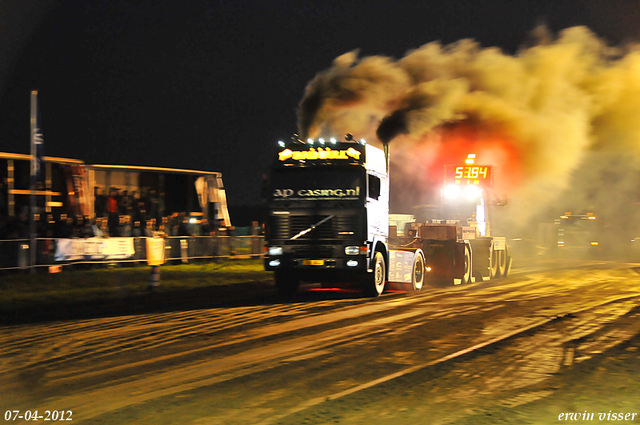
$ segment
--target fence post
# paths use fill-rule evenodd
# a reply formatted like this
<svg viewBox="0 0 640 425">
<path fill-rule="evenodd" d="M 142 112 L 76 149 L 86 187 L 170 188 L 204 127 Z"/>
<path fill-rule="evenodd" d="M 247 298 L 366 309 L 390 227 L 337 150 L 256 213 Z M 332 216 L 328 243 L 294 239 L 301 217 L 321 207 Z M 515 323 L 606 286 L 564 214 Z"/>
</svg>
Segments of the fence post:
<svg viewBox="0 0 640 425">
<path fill-rule="evenodd" d="M 151 271 L 148 282 L 148 290 L 152 290 L 160 285 L 160 265 L 165 262 L 165 239 L 162 237 L 155 236 L 152 238 L 146 238 L 147 263 L 151 266 Z"/>
<path fill-rule="evenodd" d="M 188 263 L 188 241 L 185 237 L 185 239 L 180 239 L 180 243 L 181 257 L 182 263 Z"/>
<path fill-rule="evenodd" d="M 149 291 L 150 291 L 159 286 L 160 284 L 160 266 L 152 266 L 151 268 L 151 272 L 149 276 L 148 285 L 147 287 Z"/>
<path fill-rule="evenodd" d="M 236 240 L 235 227 L 233 226 L 229 226 L 228 228 L 229 244 L 229 251 L 230 257 L 234 257 L 236 254 L 236 248 L 235 244 Z"/>
<path fill-rule="evenodd" d="M 21 243 L 20 246 L 18 258 L 18 266 L 20 269 L 24 269 L 28 267 L 29 261 L 29 254 L 30 248 L 29 244 L 23 243 Z"/>
</svg>

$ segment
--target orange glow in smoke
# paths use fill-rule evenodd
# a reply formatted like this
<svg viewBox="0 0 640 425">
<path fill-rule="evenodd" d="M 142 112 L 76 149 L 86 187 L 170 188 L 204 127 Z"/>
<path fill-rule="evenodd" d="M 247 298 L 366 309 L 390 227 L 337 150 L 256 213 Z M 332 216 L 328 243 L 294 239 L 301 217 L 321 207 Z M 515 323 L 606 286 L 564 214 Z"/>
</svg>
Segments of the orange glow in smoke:
<svg viewBox="0 0 640 425">
<path fill-rule="evenodd" d="M 476 154 L 475 165 L 493 165 L 493 192 L 499 195 L 507 194 L 519 185 L 522 179 L 522 171 L 521 154 L 519 150 L 508 138 L 503 136 L 498 132 L 478 129 L 470 125 L 459 125 L 441 129 L 438 133 L 437 142 L 427 144 L 433 150 L 430 171 L 430 180 L 434 182 L 442 182 L 444 165 L 464 165 L 468 154 Z"/>
</svg>

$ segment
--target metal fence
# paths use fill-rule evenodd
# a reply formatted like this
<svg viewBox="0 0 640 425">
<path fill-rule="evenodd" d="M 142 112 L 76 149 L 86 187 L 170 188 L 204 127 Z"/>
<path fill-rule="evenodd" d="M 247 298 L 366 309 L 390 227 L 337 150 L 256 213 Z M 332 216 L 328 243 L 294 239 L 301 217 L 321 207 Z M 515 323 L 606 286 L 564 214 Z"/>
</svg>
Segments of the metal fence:
<svg viewBox="0 0 640 425">
<path fill-rule="evenodd" d="M 191 237 L 165 237 L 165 258 L 167 263 L 172 264 L 221 259 L 261 258 L 263 254 L 264 236 L 193 236 Z M 36 268 L 46 268 L 72 264 L 133 263 L 142 265 L 146 263 L 147 255 L 145 237 L 132 238 L 135 251 L 133 257 L 126 259 L 89 260 L 55 261 L 57 239 L 40 238 L 36 240 Z M 30 239 L 10 239 L 8 240 L 0 240 L 0 271 L 30 269 Z"/>
</svg>

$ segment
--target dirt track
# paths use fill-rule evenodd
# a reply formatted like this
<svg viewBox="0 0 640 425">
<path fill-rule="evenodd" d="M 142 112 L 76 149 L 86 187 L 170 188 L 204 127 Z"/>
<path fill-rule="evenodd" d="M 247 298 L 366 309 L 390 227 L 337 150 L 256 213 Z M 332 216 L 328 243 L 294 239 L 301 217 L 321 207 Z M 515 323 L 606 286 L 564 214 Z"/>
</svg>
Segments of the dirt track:
<svg viewBox="0 0 640 425">
<path fill-rule="evenodd" d="M 279 302 L 266 292 L 262 301 L 218 307 L 4 327 L 0 340 L 0 379 L 9 391 L 0 404 L 1 409 L 73 409 L 75 422 L 108 424 L 133 423 L 255 424 L 348 423 L 405 425 L 419 423 L 556 423 L 560 412 L 604 410 L 640 412 L 633 395 L 640 381 L 633 359 L 638 351 L 637 307 L 640 303 L 640 276 L 627 266 L 604 267 L 517 275 L 505 281 L 429 290 L 417 294 L 391 293 L 377 299 L 364 299 L 353 293 L 308 292 L 289 302 Z M 488 341 L 534 323 L 549 321 L 538 329 L 433 366 L 424 365 L 467 347 Z M 583 310 L 607 300 L 613 301 L 594 310 Z"/>
</svg>

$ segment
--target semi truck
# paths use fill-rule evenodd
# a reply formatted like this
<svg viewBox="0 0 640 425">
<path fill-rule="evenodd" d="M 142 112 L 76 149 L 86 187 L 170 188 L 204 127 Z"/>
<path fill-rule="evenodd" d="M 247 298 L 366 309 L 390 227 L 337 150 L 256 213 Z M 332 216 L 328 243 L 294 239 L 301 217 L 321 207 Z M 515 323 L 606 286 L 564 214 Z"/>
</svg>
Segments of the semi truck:
<svg viewBox="0 0 640 425">
<path fill-rule="evenodd" d="M 366 296 L 380 296 L 387 286 L 419 292 L 425 284 L 461 284 L 508 275 L 511 261 L 505 237 L 492 237 L 486 216 L 487 207 L 482 189 L 491 183 L 491 167 L 465 164 L 446 167 L 442 202 L 438 209 L 442 212 L 454 205 L 453 196 L 458 193 L 473 204 L 475 212 L 468 220 L 452 219 L 431 219 L 418 222 L 413 215 L 402 215 L 404 221 L 390 220 L 389 207 L 390 190 L 388 147 L 380 148 L 347 134 L 344 141 L 316 139 L 281 141 L 266 187 L 269 214 L 265 229 L 265 269 L 274 272 L 277 289 L 283 295 L 295 294 L 301 281 L 320 283 L 326 286 L 358 286 Z M 462 214 L 458 204 L 457 213 Z"/>
</svg>

